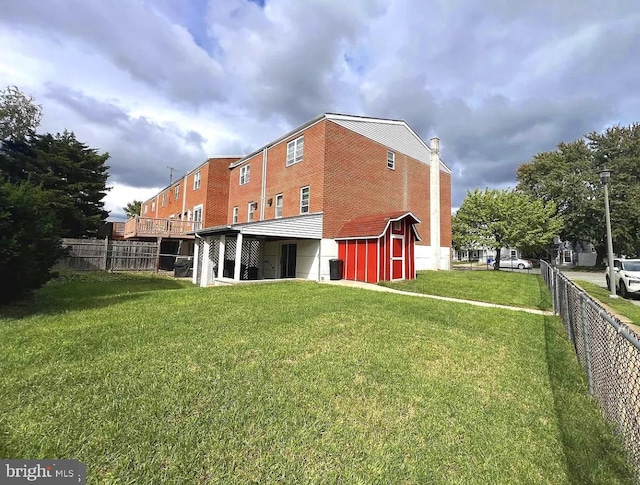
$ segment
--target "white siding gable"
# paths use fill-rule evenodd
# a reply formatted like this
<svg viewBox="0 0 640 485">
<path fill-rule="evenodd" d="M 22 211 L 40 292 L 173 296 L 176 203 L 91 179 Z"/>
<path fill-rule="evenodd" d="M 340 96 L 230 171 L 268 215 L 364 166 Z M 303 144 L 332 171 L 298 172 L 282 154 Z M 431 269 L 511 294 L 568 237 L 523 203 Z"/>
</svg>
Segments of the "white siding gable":
<svg viewBox="0 0 640 485">
<path fill-rule="evenodd" d="M 375 119 L 364 120 L 356 119 L 345 116 L 337 116 L 327 115 L 328 120 L 390 148 L 392 150 L 403 153 L 430 166 L 430 150 L 414 132 L 412 132 L 404 122 L 398 121 L 375 120 Z M 441 162 L 440 169 L 450 174 L 450 169 Z"/>
</svg>

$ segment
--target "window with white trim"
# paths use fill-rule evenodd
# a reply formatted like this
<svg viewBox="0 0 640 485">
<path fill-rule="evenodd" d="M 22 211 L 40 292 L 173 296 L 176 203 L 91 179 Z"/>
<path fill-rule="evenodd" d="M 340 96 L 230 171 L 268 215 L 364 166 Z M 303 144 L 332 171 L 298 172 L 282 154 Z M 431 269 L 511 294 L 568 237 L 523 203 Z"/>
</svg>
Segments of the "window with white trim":
<svg viewBox="0 0 640 485">
<path fill-rule="evenodd" d="M 292 141 L 287 144 L 287 150 L 286 167 L 296 163 L 302 161 L 303 157 L 304 141 L 304 137 L 300 135 L 300 137 Z"/>
<path fill-rule="evenodd" d="M 193 189 L 196 190 L 200 188 L 201 182 L 201 172 L 199 171 L 194 174 L 194 184 Z"/>
<path fill-rule="evenodd" d="M 388 149 L 387 158 L 387 167 L 392 170 L 395 170 L 395 154 L 393 151 L 389 150 Z"/>
<path fill-rule="evenodd" d="M 309 212 L 310 202 L 309 204 L 310 198 L 310 188 L 311 187 L 307 186 L 306 187 L 302 187 L 300 193 L 300 213 L 302 214 L 307 213 Z"/>
<path fill-rule="evenodd" d="M 196 222 L 202 222 L 203 216 L 203 205 L 199 205 L 194 207 L 193 212 L 193 221 Z"/>
<path fill-rule="evenodd" d="M 402 227 L 401 226 L 401 222 L 399 221 L 394 221 L 393 224 L 393 230 L 397 232 L 401 231 Z"/>
<path fill-rule="evenodd" d="M 144 214 L 147 214 L 148 210 L 148 204 L 145 204 L 144 209 Z"/>
<path fill-rule="evenodd" d="M 237 224 L 238 222 L 238 206 L 234 206 L 236 207 L 233 207 L 232 222 L 233 224 Z"/>
<path fill-rule="evenodd" d="M 248 219 L 247 217 L 248 222 L 250 222 L 254 221 L 254 215 L 255 211 L 257 208 L 257 203 L 255 202 L 250 202 L 248 205 Z"/>
<path fill-rule="evenodd" d="M 239 185 L 243 185 L 248 183 L 250 179 L 250 165 L 248 164 L 246 165 L 241 167 L 240 171 L 239 180 Z"/>
<path fill-rule="evenodd" d="M 179 198 L 180 190 L 180 186 L 178 185 L 177 184 L 174 188 L 174 200 L 178 200 Z"/>
<path fill-rule="evenodd" d="M 154 212 L 156 207 L 156 205 L 155 201 L 153 201 L 151 207 L 151 211 Z"/>
<path fill-rule="evenodd" d="M 277 194 L 275 198 L 275 218 L 280 218 L 282 217 L 283 207 L 283 194 Z"/>
<path fill-rule="evenodd" d="M 167 199 L 167 194 L 166 192 L 162 194 L 161 205 L 163 207 L 167 206 L 166 205 Z"/>
</svg>

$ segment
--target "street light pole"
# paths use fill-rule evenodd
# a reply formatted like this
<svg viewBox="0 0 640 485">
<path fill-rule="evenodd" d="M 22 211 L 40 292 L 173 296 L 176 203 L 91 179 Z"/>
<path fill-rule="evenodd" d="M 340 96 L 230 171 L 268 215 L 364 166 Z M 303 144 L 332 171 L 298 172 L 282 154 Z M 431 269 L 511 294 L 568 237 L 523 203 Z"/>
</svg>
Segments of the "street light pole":
<svg viewBox="0 0 640 485">
<path fill-rule="evenodd" d="M 608 187 L 611 175 L 611 171 L 605 168 L 603 168 L 599 173 L 601 182 L 604 186 L 605 204 L 605 214 L 607 234 L 608 263 L 609 271 L 609 284 L 610 298 L 617 298 L 614 275 L 612 238 L 611 229 L 610 215 L 609 200 Z"/>
</svg>

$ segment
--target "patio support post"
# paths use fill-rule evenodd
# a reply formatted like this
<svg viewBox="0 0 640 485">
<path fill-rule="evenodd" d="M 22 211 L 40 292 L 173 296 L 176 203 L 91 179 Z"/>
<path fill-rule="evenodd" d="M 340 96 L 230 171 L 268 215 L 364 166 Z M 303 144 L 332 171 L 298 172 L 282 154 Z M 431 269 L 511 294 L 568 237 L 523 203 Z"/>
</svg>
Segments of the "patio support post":
<svg viewBox="0 0 640 485">
<path fill-rule="evenodd" d="M 238 233 L 237 236 L 236 250 L 234 272 L 234 280 L 239 281 L 241 274 L 241 264 L 243 236 L 242 233 Z"/>
<path fill-rule="evenodd" d="M 207 237 L 204 237 L 203 240 L 202 268 L 201 273 L 200 286 L 204 287 L 208 286 L 209 282 L 209 275 L 211 262 L 210 259 L 210 251 L 211 239 Z"/>
<path fill-rule="evenodd" d="M 192 282 L 194 285 L 197 284 L 197 276 L 198 272 L 200 269 L 198 266 L 199 250 L 198 237 L 197 235 L 194 241 L 194 259 L 192 277 Z"/>
<path fill-rule="evenodd" d="M 221 235 L 219 239 L 219 249 L 217 278 L 219 279 L 223 278 L 224 272 L 225 251 L 226 245 L 226 235 Z"/>
</svg>

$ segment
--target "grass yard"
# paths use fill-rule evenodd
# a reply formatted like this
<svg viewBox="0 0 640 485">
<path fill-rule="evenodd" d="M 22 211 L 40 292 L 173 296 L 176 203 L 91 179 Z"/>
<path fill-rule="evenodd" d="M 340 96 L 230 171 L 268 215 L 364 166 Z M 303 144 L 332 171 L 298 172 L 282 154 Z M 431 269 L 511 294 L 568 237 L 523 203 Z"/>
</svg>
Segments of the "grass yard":
<svg viewBox="0 0 640 485">
<path fill-rule="evenodd" d="M 620 297 L 616 299 L 609 298 L 610 291 L 601 286 L 585 281 L 579 280 L 575 282 L 581 287 L 593 298 L 603 303 L 618 314 L 627 318 L 637 325 L 640 325 L 640 307 Z"/>
<path fill-rule="evenodd" d="M 380 285 L 405 291 L 470 300 L 487 302 L 496 304 L 550 310 L 552 306 L 551 297 L 542 280 L 537 275 L 518 272 L 488 270 L 490 271 L 418 271 L 416 279 L 396 282 L 384 282 Z"/>
<path fill-rule="evenodd" d="M 633 483 L 618 442 L 585 392 L 586 383 L 557 318 L 312 283 L 292 282 L 203 289 L 161 277 L 101 274 L 70 277 L 46 286 L 26 305 L 3 310 L 0 325 L 0 458 L 75 458 L 88 464 L 89 483 L 246 483 L 265 482 L 308 483 Z M 531 301 L 541 301 L 539 292 Z"/>
</svg>

